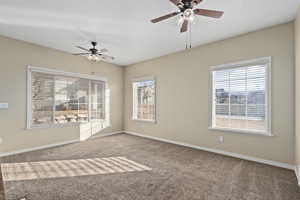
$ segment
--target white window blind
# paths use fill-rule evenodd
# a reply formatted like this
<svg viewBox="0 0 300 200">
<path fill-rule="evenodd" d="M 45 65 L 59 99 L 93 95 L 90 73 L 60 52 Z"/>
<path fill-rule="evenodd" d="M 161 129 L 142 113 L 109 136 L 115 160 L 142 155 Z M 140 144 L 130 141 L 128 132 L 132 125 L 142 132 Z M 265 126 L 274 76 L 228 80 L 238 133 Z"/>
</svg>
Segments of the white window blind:
<svg viewBox="0 0 300 200">
<path fill-rule="evenodd" d="M 260 64 L 250 63 L 245 66 L 221 69 L 217 69 L 212 72 L 213 85 L 212 122 L 212 128 L 220 128 L 250 131 L 265 133 L 269 132 L 269 127 L 268 118 L 269 120 L 268 99 L 269 94 L 268 87 L 268 64 L 264 63 Z"/>
<path fill-rule="evenodd" d="M 155 121 L 155 80 L 151 79 L 152 80 L 144 80 L 134 81 L 133 84 L 133 119 L 136 120 Z"/>
<path fill-rule="evenodd" d="M 54 77 L 50 75 L 39 73 L 33 73 L 32 76 L 32 123 L 35 124 L 51 124 L 53 121 L 54 117 L 53 113 L 54 97 L 53 92 L 54 94 Z"/>
<path fill-rule="evenodd" d="M 56 124 L 76 123 L 87 122 L 93 120 L 101 120 L 105 119 L 105 81 L 89 80 L 89 79 L 51 74 L 32 71 L 31 74 L 31 113 L 30 126 L 42 126 Z"/>
</svg>

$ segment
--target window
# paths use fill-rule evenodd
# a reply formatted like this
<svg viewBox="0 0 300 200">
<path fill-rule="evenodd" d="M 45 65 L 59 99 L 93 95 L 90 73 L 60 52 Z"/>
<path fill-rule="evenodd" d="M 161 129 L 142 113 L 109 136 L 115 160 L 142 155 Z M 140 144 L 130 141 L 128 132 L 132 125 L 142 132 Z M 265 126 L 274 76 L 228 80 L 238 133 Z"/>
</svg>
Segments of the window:
<svg viewBox="0 0 300 200">
<path fill-rule="evenodd" d="M 104 119 L 105 117 L 105 85 L 100 81 L 92 81 L 91 84 L 91 119 L 95 120 L 100 119 Z"/>
<path fill-rule="evenodd" d="M 264 58 L 253 61 L 249 61 L 241 63 L 225 65 L 212 68 L 212 113 L 211 128 L 215 129 L 228 130 L 240 132 L 250 132 L 271 135 L 270 112 L 270 75 L 269 71 L 271 62 L 270 58 Z"/>
<path fill-rule="evenodd" d="M 141 79 L 135 80 L 133 82 L 133 120 L 140 120 L 152 122 L 155 122 L 156 119 L 155 114 L 156 116 L 155 107 L 155 95 L 156 97 L 155 90 L 155 80 L 152 78 L 143 78 L 145 79 Z"/>
<path fill-rule="evenodd" d="M 57 124 L 78 123 L 101 120 L 105 120 L 105 80 L 98 80 L 97 77 L 86 75 L 82 75 L 73 73 L 61 72 L 39 68 L 29 67 L 28 72 L 28 123 L 27 121 L 28 128 L 33 127 L 38 127 L 51 126 Z"/>
</svg>

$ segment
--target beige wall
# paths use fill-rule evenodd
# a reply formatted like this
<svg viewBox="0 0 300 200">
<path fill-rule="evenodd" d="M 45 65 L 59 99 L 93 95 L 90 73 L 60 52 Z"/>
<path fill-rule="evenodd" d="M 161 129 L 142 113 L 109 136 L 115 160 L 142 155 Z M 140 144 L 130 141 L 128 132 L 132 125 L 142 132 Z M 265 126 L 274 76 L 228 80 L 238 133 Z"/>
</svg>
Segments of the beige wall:
<svg viewBox="0 0 300 200">
<path fill-rule="evenodd" d="M 259 158 L 282 162 L 292 164 L 294 163 L 294 90 L 293 86 L 294 82 L 294 23 L 288 23 L 263 30 L 221 41 L 201 46 L 191 50 L 185 51 L 126 67 L 125 72 L 125 86 L 124 119 L 125 130 L 176 141 L 252 156 Z M 272 56 L 273 61 L 272 70 L 272 131 L 275 137 L 260 136 L 245 134 L 226 133 L 208 130 L 209 122 L 209 67 L 215 65 L 247 60 L 266 56 Z M 131 79 L 145 76 L 155 76 L 157 80 L 157 116 L 158 122 L 155 124 L 136 121 L 131 121 L 132 109 L 132 100 Z M 218 137 L 224 135 L 224 143 L 218 143 Z"/>
<path fill-rule="evenodd" d="M 295 150 L 296 158 L 296 164 L 299 165 L 300 165 L 300 103 L 299 105 L 300 99 L 300 7 L 299 7 L 297 16 L 295 22 L 295 58 L 296 62 L 295 67 L 295 94 L 296 96 L 295 101 L 296 105 L 295 116 L 295 124 L 296 129 L 295 131 L 296 137 L 295 142 L 296 140 L 296 146 Z"/>
<path fill-rule="evenodd" d="M 96 75 L 107 78 L 111 94 L 111 127 L 104 129 L 100 134 L 123 130 L 122 108 L 123 110 L 123 68 L 110 64 L 100 63 L 92 64 L 82 57 L 76 57 L 66 53 L 43 47 L 3 37 L 0 37 L 0 102 L 9 102 L 9 109 L 0 109 L 0 138 L 2 142 L 0 145 L 0 153 L 10 152 L 30 148 L 77 139 L 79 139 L 79 127 L 50 128 L 46 129 L 37 129 L 25 130 L 26 124 L 26 75 L 27 65 L 55 69 L 64 71 L 88 74 L 95 72 Z"/>
</svg>

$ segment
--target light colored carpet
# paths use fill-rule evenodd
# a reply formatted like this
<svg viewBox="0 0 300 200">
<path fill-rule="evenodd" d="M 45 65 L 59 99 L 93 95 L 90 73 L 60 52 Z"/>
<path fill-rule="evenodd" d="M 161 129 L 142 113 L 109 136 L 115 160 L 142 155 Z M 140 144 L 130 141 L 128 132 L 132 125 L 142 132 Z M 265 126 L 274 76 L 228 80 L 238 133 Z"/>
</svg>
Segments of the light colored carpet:
<svg viewBox="0 0 300 200">
<path fill-rule="evenodd" d="M 18 200 L 25 196 L 29 200 L 300 200 L 300 190 L 295 175 L 293 171 L 216 154 L 175 145 L 123 134 L 107 137 L 94 139 L 79 143 L 7 157 L 0 159 L 0 163 L 37 162 L 46 161 L 69 160 L 96 158 L 123 157 L 153 169 L 149 171 L 143 171 L 80 176 L 37 179 L 17 181 L 4 181 L 6 200 Z"/>
</svg>

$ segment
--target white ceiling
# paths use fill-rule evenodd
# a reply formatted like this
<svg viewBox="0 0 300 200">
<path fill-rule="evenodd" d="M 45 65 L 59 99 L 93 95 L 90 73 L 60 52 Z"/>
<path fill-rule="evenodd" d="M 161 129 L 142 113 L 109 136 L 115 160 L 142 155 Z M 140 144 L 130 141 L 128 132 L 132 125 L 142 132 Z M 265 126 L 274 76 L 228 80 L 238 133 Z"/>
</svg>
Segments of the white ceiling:
<svg viewBox="0 0 300 200">
<path fill-rule="evenodd" d="M 82 45 L 89 48 L 88 40 L 96 40 L 100 43 L 102 47 L 109 49 L 109 54 L 116 57 L 113 63 L 121 65 L 127 65 L 168 54 L 185 49 L 185 35 L 180 33 L 177 23 L 178 18 L 175 17 L 157 24 L 150 23 L 151 19 L 171 12 L 176 11 L 176 7 L 167 0 L 69 0 L 52 0 L 48 1 L 34 0 L 1 0 L 0 5 L 0 35 L 2 35 L 73 53 L 80 52 L 73 46 Z M 226 38 L 293 20 L 300 2 L 299 0 L 205 0 L 196 7 L 220 10 L 225 12 L 223 19 L 213 19 L 198 16 L 192 28 L 192 38 L 194 46 Z"/>
</svg>

